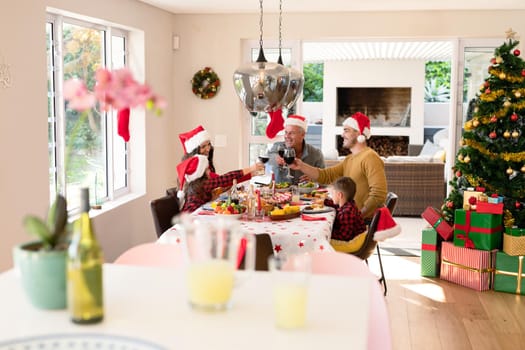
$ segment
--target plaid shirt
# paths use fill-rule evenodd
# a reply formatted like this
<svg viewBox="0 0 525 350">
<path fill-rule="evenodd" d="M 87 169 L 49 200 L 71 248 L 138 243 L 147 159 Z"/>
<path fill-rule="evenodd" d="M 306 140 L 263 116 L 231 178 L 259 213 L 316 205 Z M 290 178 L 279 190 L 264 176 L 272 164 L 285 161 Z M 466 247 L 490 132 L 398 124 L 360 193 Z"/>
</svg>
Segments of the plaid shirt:
<svg viewBox="0 0 525 350">
<path fill-rule="evenodd" d="M 366 231 L 366 226 L 360 210 L 357 207 L 354 200 L 348 201 L 341 207 L 333 203 L 331 199 L 325 199 L 325 205 L 332 207 L 336 209 L 336 215 L 332 229 L 332 234 L 331 239 L 346 241 L 349 241 L 362 232 Z"/>
<path fill-rule="evenodd" d="M 212 190 L 218 187 L 231 187 L 234 179 L 238 179 L 242 178 L 243 174 L 242 170 L 235 170 L 219 176 L 213 178 L 209 178 L 203 182 L 203 189 L 206 197 L 200 197 L 196 195 L 191 194 L 187 194 L 185 202 L 182 209 L 183 212 L 192 212 L 194 211 L 204 204 L 210 201 L 212 197 Z"/>
</svg>

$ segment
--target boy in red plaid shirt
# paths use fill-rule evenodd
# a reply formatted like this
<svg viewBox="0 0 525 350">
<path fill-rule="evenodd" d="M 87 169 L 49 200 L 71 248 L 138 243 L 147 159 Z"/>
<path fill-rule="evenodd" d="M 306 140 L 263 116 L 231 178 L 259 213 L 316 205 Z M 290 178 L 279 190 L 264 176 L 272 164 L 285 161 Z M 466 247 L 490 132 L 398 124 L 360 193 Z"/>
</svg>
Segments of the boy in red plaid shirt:
<svg viewBox="0 0 525 350">
<path fill-rule="evenodd" d="M 332 229 L 332 234 L 331 239 L 338 241 L 350 241 L 360 234 L 366 231 L 367 228 L 360 210 L 358 209 L 354 200 L 354 196 L 356 191 L 356 183 L 349 177 L 340 177 L 332 184 L 331 195 L 332 199 L 325 199 L 324 204 L 332 207 L 336 209 L 336 215 Z"/>
</svg>

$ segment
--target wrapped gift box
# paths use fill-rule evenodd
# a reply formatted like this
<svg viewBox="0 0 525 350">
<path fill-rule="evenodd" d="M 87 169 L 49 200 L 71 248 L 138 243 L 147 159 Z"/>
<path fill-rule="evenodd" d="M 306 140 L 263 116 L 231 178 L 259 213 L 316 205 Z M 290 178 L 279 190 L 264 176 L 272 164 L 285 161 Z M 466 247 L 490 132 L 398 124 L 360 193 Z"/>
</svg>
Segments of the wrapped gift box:
<svg viewBox="0 0 525 350">
<path fill-rule="evenodd" d="M 504 292 L 519 294 L 525 294 L 525 277 L 524 256 L 511 256 L 503 252 L 497 252 L 494 285 L 494 290 Z"/>
<path fill-rule="evenodd" d="M 440 258 L 439 249 L 440 241 L 440 237 L 437 232 L 434 228 L 424 228 L 422 231 L 421 263 L 421 276 L 434 277 L 438 277 L 439 275 Z"/>
<path fill-rule="evenodd" d="M 487 251 L 454 246 L 453 242 L 443 242 L 441 248 L 441 257 L 440 278 L 466 287 L 480 291 L 490 290 L 492 287 L 497 250 Z"/>
<path fill-rule="evenodd" d="M 503 229 L 502 222 L 502 215 L 490 214 L 484 214 L 471 211 L 467 211 L 462 209 L 457 209 L 455 212 L 454 237 L 454 245 L 460 247 L 473 248 L 483 250 L 487 250 L 500 249 L 502 245 L 502 233 Z"/>
<path fill-rule="evenodd" d="M 503 203 L 503 197 L 501 196 L 490 196 L 492 197 L 488 197 L 488 203 L 492 203 L 496 204 L 499 203 Z"/>
<path fill-rule="evenodd" d="M 453 227 L 445 221 L 445 220 L 438 211 L 438 210 L 432 207 L 427 207 L 421 215 L 421 217 L 425 219 L 439 234 L 444 240 L 451 240 L 453 237 Z"/>
<path fill-rule="evenodd" d="M 482 196 L 483 192 L 478 191 L 474 191 L 466 190 L 464 191 L 463 192 L 463 208 L 471 208 L 472 205 L 471 205 L 469 201 L 471 197 L 474 197 L 476 200 L 474 204 L 475 205 L 477 205 L 477 203 L 479 200 L 481 194 Z"/>
<path fill-rule="evenodd" d="M 503 237 L 503 251 L 507 254 L 513 256 L 525 255 L 525 229 L 521 228 L 506 228 Z"/>
<path fill-rule="evenodd" d="M 476 206 L 476 212 L 478 213 L 493 214 L 502 214 L 503 212 L 504 207 L 503 203 L 496 203 L 482 202 L 478 202 Z"/>
</svg>

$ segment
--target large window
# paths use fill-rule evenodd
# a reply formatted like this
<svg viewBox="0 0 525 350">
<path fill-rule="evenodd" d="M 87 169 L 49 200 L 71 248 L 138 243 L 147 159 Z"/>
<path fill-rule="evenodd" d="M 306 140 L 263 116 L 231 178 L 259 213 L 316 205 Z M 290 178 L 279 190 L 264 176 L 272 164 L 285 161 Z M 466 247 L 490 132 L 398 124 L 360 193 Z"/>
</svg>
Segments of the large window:
<svg viewBox="0 0 525 350">
<path fill-rule="evenodd" d="M 95 71 L 103 66 L 114 70 L 126 66 L 127 32 L 118 29 L 49 13 L 46 29 L 48 73 L 48 122 L 50 199 L 54 200 L 56 192 L 66 195 L 69 209 L 79 208 L 80 187 L 89 187 L 92 204 L 101 204 L 119 194 L 128 192 L 128 155 L 126 143 L 117 135 L 117 131 L 113 124 L 116 120 L 114 112 L 104 112 L 96 106 L 86 113 L 80 113 L 69 108 L 62 96 L 63 82 L 74 77 L 82 79 L 91 91 L 95 81 Z"/>
</svg>

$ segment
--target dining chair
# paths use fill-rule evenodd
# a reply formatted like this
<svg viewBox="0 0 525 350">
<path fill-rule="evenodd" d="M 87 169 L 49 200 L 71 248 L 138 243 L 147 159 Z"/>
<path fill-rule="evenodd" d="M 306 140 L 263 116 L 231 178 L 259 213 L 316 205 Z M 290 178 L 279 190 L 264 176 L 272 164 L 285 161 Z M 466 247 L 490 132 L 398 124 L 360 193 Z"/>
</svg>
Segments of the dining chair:
<svg viewBox="0 0 525 350">
<path fill-rule="evenodd" d="M 377 281 L 376 277 L 358 257 L 349 254 L 338 252 L 311 252 L 312 262 L 312 273 L 317 274 L 330 274 L 369 278 L 372 281 Z M 368 350 L 388 350 L 392 348 L 390 324 L 387 306 L 381 290 L 380 284 L 372 283 L 370 299 L 370 316 L 368 319 Z"/>
<path fill-rule="evenodd" d="M 177 215 L 180 211 L 179 204 L 179 200 L 177 196 L 167 195 L 162 197 L 155 199 L 150 202 L 150 206 L 156 231 L 157 237 L 161 237 L 162 233 L 169 229 L 172 225 L 173 217 Z"/>
<path fill-rule="evenodd" d="M 156 267 L 180 268 L 183 264 L 183 258 L 184 256 L 180 245 L 170 244 L 164 244 L 152 242 L 137 245 L 128 249 L 115 259 L 114 264 L 147 266 Z"/>
<path fill-rule="evenodd" d="M 265 233 L 255 235 L 256 240 L 255 255 L 255 270 L 260 271 L 269 271 L 268 264 L 268 260 L 269 256 L 273 255 L 273 244 L 270 235 Z M 239 265 L 239 269 L 244 269 L 244 256 Z"/>
</svg>

